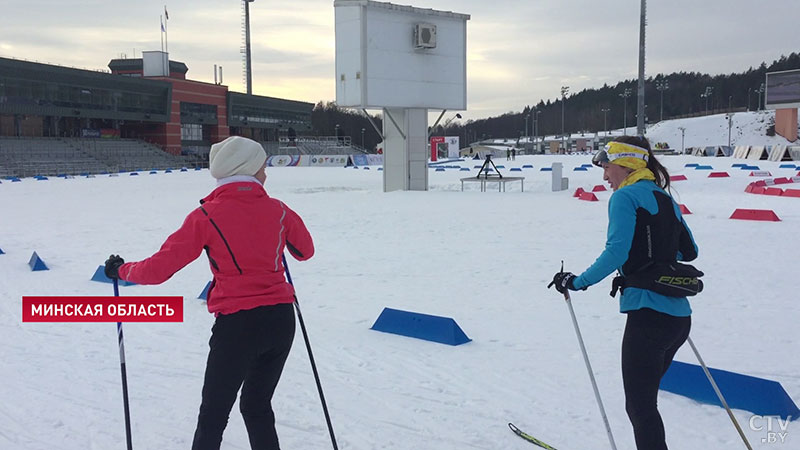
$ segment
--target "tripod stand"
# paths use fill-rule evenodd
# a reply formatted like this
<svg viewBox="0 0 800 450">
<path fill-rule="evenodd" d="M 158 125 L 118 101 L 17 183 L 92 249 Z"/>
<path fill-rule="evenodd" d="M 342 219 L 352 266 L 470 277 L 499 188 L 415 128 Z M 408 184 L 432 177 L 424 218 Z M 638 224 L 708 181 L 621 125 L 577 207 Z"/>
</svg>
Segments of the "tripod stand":
<svg viewBox="0 0 800 450">
<path fill-rule="evenodd" d="M 478 173 L 477 178 L 481 178 L 481 174 L 484 174 L 484 178 L 496 177 L 503 178 L 503 175 L 501 174 L 492 160 L 492 155 L 487 153 L 485 160 Z M 496 174 L 491 174 L 489 165 L 491 165 L 495 173 Z"/>
</svg>

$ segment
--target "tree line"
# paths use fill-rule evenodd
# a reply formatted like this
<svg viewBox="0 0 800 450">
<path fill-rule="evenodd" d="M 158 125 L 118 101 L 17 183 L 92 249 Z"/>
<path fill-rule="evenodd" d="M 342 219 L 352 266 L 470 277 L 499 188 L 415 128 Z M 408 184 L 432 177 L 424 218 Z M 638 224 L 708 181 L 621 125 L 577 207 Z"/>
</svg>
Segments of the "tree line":
<svg viewBox="0 0 800 450">
<path fill-rule="evenodd" d="M 511 112 L 483 119 L 451 122 L 446 129 L 438 125 L 431 135 L 449 135 L 462 136 L 462 146 L 485 138 L 498 137 L 514 138 L 524 134 L 533 135 L 534 117 L 536 117 L 536 135 L 559 135 L 562 129 L 562 101 L 564 112 L 564 132 L 569 133 L 591 132 L 622 128 L 625 123 L 635 131 L 636 119 L 637 79 L 628 79 L 611 86 L 606 84 L 599 88 L 590 88 L 553 100 L 540 100 L 536 105 L 527 105 L 521 112 Z M 697 72 L 676 72 L 656 75 L 645 80 L 646 122 L 653 123 L 673 117 L 759 109 L 763 107 L 764 95 L 761 87 L 767 72 L 800 69 L 800 53 L 793 52 L 788 56 L 783 56 L 769 64 L 763 62 L 756 68 L 751 67 L 744 72 L 711 76 Z M 363 129 L 364 147 L 371 149 L 382 140 L 364 115 L 350 110 L 338 108 L 334 102 L 319 102 L 312 112 L 312 133 L 316 135 L 336 135 L 338 125 L 340 135 L 351 136 L 353 143 L 361 145 Z M 382 123 L 380 115 L 370 116 L 380 129 Z M 627 98 L 622 96 L 627 89 L 630 93 Z"/>
</svg>

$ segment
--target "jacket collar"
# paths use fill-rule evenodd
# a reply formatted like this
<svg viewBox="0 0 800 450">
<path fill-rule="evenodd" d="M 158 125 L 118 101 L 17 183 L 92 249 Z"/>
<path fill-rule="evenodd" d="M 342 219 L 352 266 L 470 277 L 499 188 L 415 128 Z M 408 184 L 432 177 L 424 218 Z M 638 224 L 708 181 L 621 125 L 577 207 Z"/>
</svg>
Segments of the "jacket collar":
<svg viewBox="0 0 800 450">
<path fill-rule="evenodd" d="M 238 196 L 251 196 L 255 197 L 260 196 L 267 196 L 265 189 L 260 183 L 247 180 L 243 181 L 232 181 L 219 186 L 204 198 L 200 200 L 201 204 L 221 197 Z"/>
</svg>

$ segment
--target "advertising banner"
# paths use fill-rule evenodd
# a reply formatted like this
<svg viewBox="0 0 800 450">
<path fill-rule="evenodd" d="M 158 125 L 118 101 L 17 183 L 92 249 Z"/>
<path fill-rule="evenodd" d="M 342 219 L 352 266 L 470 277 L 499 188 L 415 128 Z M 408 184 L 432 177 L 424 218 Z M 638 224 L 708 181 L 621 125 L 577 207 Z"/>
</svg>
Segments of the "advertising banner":
<svg viewBox="0 0 800 450">
<path fill-rule="evenodd" d="M 300 161 L 300 155 L 273 155 L 267 157 L 267 166 L 272 167 L 278 167 L 295 166 L 299 165 Z"/>
<path fill-rule="evenodd" d="M 300 165 L 305 166 L 311 166 L 322 167 L 326 166 L 331 167 L 346 167 L 349 157 L 348 155 L 302 155 Z"/>
<path fill-rule="evenodd" d="M 384 159 L 383 155 L 381 154 L 371 154 L 367 155 L 368 164 L 371 165 L 383 165 Z"/>
</svg>

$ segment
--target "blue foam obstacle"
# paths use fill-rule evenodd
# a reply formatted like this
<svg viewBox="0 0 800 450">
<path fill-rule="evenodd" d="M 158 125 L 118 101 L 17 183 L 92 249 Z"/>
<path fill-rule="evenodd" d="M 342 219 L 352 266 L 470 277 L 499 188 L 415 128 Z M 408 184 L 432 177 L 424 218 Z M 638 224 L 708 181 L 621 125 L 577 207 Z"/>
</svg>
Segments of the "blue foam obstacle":
<svg viewBox="0 0 800 450">
<path fill-rule="evenodd" d="M 384 308 L 382 312 L 371 328 L 373 330 L 456 346 L 471 341 L 452 318 L 424 314 L 388 308 Z"/>
<path fill-rule="evenodd" d="M 699 165 L 695 167 L 695 170 L 713 170 L 713 167 L 709 165 Z"/>
<path fill-rule="evenodd" d="M 539 170 L 542 171 L 552 171 L 552 167 L 543 167 Z"/>
<path fill-rule="evenodd" d="M 365 166 L 365 167 L 362 168 L 365 170 L 370 170 L 370 168 Z"/>
<path fill-rule="evenodd" d="M 0 247 L 0 255 L 5 254 L 5 253 Z"/>
<path fill-rule="evenodd" d="M 472 169 L 466 168 L 468 167 L 463 167 L 458 170 L 463 171 L 469 171 Z"/>
<path fill-rule="evenodd" d="M 21 179 L 17 177 L 13 177 L 9 179 L 11 180 L 9 181 L 14 182 L 21 182 Z"/>
<path fill-rule="evenodd" d="M 209 291 L 211 285 L 211 281 L 209 281 L 204 288 L 197 298 L 203 300 L 207 300 L 208 291 Z"/>
<path fill-rule="evenodd" d="M 445 170 L 445 168 L 441 167 L 439 167 L 435 169 L 435 171 L 440 172 L 444 172 Z"/>
<path fill-rule="evenodd" d="M 48 180 L 48 177 L 44 176 L 36 175 L 38 176 L 34 176 L 35 179 L 39 181 L 44 181 Z"/>
<path fill-rule="evenodd" d="M 497 169 L 503 169 L 506 167 L 503 165 L 497 165 L 497 167 L 496 165 Z"/>
<path fill-rule="evenodd" d="M 511 168 L 510 171 L 521 172 L 522 170 L 521 168 L 515 167 L 516 168 Z"/>
<path fill-rule="evenodd" d="M 153 170 L 148 173 L 151 175 L 153 175 L 158 173 L 157 171 Z"/>
<path fill-rule="evenodd" d="M 782 164 L 778 167 L 781 168 L 795 169 L 797 167 L 793 164 Z"/>
<path fill-rule="evenodd" d="M 137 176 L 140 174 L 137 172 L 132 172 L 128 175 L 131 176 Z"/>
<path fill-rule="evenodd" d="M 476 165 L 472 167 L 475 169 L 479 169 L 483 166 L 480 165 Z"/>
<path fill-rule="evenodd" d="M 713 368 L 708 368 L 726 401 L 731 408 L 749 411 L 755 414 L 766 416 L 779 416 L 784 419 L 796 420 L 800 415 L 800 410 L 778 382 Z M 700 366 L 677 361 L 673 361 L 668 370 L 662 379 L 660 389 L 687 397 L 702 403 L 722 406 L 708 379 Z"/>
<path fill-rule="evenodd" d="M 580 167 L 576 167 L 572 170 L 575 171 L 587 171 L 589 170 L 585 167 L 581 166 Z"/>
<path fill-rule="evenodd" d="M 113 283 L 113 280 L 107 277 L 106 276 L 104 270 L 104 265 L 100 265 L 96 270 L 91 279 L 91 281 L 101 282 L 106 283 Z M 120 286 L 132 286 L 137 284 L 119 279 L 117 284 Z"/>
<path fill-rule="evenodd" d="M 697 167 L 700 165 L 697 163 L 688 163 L 683 167 L 687 168 L 692 167 Z"/>
<path fill-rule="evenodd" d="M 166 169 L 164 173 L 171 173 L 174 172 L 170 169 Z"/>
<path fill-rule="evenodd" d="M 760 166 L 746 165 L 740 168 L 742 170 L 760 170 Z"/>
<path fill-rule="evenodd" d="M 39 271 L 50 270 L 43 261 L 38 255 L 35 251 L 34 251 L 28 263 L 32 271 Z"/>
<path fill-rule="evenodd" d="M 731 165 L 732 168 L 740 167 L 739 168 L 748 166 L 746 165 L 748 164 L 740 163 L 736 163 Z"/>
<path fill-rule="evenodd" d="M 383 167 L 380 167 L 376 170 L 380 171 L 383 171 Z"/>
<path fill-rule="evenodd" d="M 527 168 L 531 168 L 532 170 L 533 166 L 534 165 L 527 164 L 522 166 L 523 169 Z"/>
</svg>

